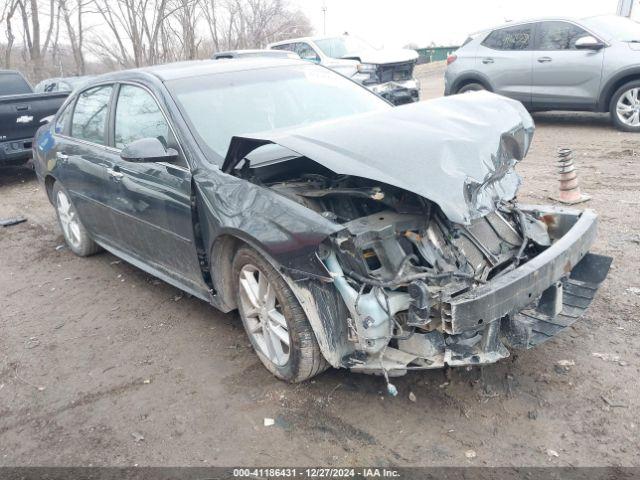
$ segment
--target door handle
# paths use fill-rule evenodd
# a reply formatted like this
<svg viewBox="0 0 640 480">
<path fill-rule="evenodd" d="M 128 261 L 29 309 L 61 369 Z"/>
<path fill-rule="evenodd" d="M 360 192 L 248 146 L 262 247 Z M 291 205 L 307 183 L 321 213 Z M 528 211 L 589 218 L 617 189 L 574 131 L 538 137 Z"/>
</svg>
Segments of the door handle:
<svg viewBox="0 0 640 480">
<path fill-rule="evenodd" d="M 61 163 L 66 163 L 69 157 L 69 156 L 65 154 L 60 152 L 56 152 L 56 156 L 57 160 Z"/>
<path fill-rule="evenodd" d="M 551 57 L 541 57 L 536 60 L 540 63 L 545 63 L 553 61 Z"/>
<path fill-rule="evenodd" d="M 108 167 L 107 172 L 114 180 L 118 181 L 125 176 L 123 175 L 125 174 L 115 169 L 109 168 Z"/>
<path fill-rule="evenodd" d="M 488 58 L 484 58 L 482 61 L 483 64 L 490 64 L 494 63 L 494 59 L 489 57 Z"/>
</svg>

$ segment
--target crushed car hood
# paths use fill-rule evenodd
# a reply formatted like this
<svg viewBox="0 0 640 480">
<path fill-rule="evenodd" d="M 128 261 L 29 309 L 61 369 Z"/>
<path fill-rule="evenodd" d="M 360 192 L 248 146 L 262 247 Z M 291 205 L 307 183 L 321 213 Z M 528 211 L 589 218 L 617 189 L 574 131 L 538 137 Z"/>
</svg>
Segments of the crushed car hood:
<svg viewBox="0 0 640 480">
<path fill-rule="evenodd" d="M 348 175 L 366 178 L 402 188 L 435 202 L 452 222 L 467 224 L 493 210 L 498 202 L 513 199 L 522 181 L 514 170 L 515 164 L 525 156 L 531 143 L 534 127 L 533 120 L 521 103 L 487 92 L 476 92 L 417 103 L 366 114 L 356 115 L 300 127 L 277 130 L 233 138 L 222 170 L 229 172 L 252 151 L 261 146 L 274 143 L 310 159 L 340 175 Z"/>
</svg>

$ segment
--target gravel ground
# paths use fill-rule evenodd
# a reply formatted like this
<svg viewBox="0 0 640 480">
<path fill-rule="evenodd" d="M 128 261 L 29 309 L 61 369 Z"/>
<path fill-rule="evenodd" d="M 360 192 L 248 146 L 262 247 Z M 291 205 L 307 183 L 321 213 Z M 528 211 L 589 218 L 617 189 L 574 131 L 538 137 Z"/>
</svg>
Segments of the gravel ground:
<svg viewBox="0 0 640 480">
<path fill-rule="evenodd" d="M 586 206 L 600 213 L 600 234 L 594 251 L 614 256 L 614 267 L 585 318 L 550 342 L 484 369 L 421 372 L 393 380 L 400 392 L 397 398 L 386 397 L 381 379 L 332 369 L 309 383 L 291 386 L 279 381 L 266 371 L 253 353 L 236 314 L 224 314 L 108 254 L 81 259 L 62 246 L 63 239 L 43 190 L 28 169 L 0 171 L 0 218 L 23 214 L 29 221 L 0 231 L 0 465 L 335 465 L 451 465 L 530 466 L 640 465 L 638 410 L 640 403 L 640 329 L 637 313 L 640 302 L 640 218 L 638 214 L 640 178 L 640 136 L 616 132 L 602 115 L 553 113 L 536 115 L 537 131 L 530 154 L 517 168 L 525 179 L 520 198 L 526 202 L 547 202 L 557 189 L 554 156 L 557 146 L 569 146 L 575 151 L 582 189 L 594 197 Z M 419 68 L 426 99 L 442 93 L 442 65 Z M 560 359 L 576 362 L 565 373 L 554 368 Z M 264 427 L 264 417 L 276 419 L 274 426 Z M 474 459 L 464 455 L 470 449 L 477 453 Z"/>
</svg>

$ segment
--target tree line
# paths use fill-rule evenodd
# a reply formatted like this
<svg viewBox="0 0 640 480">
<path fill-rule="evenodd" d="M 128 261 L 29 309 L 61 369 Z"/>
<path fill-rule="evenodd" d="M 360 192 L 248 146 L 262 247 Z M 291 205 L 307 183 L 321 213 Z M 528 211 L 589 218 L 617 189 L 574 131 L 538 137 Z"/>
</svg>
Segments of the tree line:
<svg viewBox="0 0 640 480">
<path fill-rule="evenodd" d="M 264 47 L 267 43 L 292 37 L 309 35 L 312 30 L 309 20 L 302 12 L 290 6 L 285 0 L 0 0 L 0 36 L 0 60 L 3 68 L 20 70 L 34 82 L 52 76 L 67 76 L 100 73 L 116 69 L 131 68 L 176 61 L 209 58 L 213 52 L 225 50 Z"/>
</svg>

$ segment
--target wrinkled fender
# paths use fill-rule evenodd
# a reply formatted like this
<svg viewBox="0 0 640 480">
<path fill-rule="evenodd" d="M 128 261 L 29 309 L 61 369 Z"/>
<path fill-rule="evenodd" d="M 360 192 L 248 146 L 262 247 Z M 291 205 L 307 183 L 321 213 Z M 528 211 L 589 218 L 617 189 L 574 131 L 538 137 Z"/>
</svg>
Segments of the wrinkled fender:
<svg viewBox="0 0 640 480">
<path fill-rule="evenodd" d="M 332 366 L 339 366 L 341 358 L 349 352 L 346 330 L 346 308 L 331 283 L 331 277 L 316 253 L 319 246 L 328 236 L 343 228 L 305 207 L 266 188 L 218 171 L 203 171 L 194 173 L 199 230 L 202 245 L 210 257 L 212 283 L 215 291 L 214 304 L 226 312 L 236 308 L 235 302 L 229 295 L 229 277 L 233 254 L 237 244 L 222 249 L 215 247 L 231 238 L 250 246 L 259 252 L 279 271 L 294 293 L 308 317 L 323 355 Z"/>
<path fill-rule="evenodd" d="M 218 171 L 211 174 L 195 174 L 194 179 L 199 200 L 204 204 L 199 210 L 203 244 L 209 252 L 217 237 L 224 235 L 232 235 L 261 249 L 277 262 L 280 268 L 294 272 L 299 271 L 303 275 L 330 279 L 325 267 L 316 257 L 315 253 L 320 243 L 330 235 L 343 229 L 342 227 L 324 218 L 315 212 L 269 189 Z"/>
</svg>

